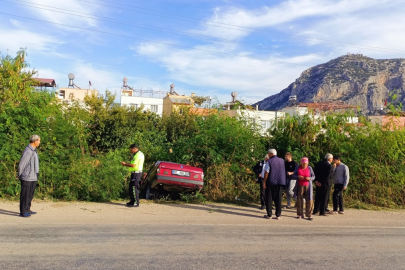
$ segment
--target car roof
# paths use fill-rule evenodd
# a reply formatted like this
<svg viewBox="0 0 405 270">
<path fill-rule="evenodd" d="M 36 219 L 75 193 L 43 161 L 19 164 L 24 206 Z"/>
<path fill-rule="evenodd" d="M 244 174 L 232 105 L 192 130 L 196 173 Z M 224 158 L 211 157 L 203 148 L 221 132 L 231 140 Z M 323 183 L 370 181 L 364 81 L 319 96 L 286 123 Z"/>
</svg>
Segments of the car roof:
<svg viewBox="0 0 405 270">
<path fill-rule="evenodd" d="M 158 164 L 159 162 L 159 166 L 166 166 L 173 169 L 176 169 L 189 171 L 197 173 L 203 173 L 203 170 L 200 168 L 192 166 L 177 163 L 165 161 L 157 161 Z"/>
</svg>

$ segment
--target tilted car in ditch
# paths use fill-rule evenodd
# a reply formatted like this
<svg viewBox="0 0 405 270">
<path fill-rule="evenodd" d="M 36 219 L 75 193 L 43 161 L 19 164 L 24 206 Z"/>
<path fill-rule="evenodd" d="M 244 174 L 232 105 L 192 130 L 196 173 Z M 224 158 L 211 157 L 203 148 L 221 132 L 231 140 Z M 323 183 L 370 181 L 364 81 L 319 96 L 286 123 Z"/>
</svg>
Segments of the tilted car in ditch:
<svg viewBox="0 0 405 270">
<path fill-rule="evenodd" d="M 148 200 L 158 197 L 162 195 L 171 194 L 188 193 L 201 190 L 204 183 L 204 174 L 201 168 L 170 162 L 161 161 L 157 161 L 153 167 L 149 171 L 142 181 L 140 186 L 141 196 Z"/>
</svg>

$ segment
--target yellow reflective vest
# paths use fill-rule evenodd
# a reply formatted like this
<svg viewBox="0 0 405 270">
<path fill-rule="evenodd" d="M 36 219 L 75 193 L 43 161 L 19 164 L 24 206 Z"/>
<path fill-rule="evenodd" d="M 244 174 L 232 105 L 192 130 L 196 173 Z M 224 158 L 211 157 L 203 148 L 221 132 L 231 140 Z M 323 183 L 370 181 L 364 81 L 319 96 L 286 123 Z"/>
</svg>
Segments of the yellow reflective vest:
<svg viewBox="0 0 405 270">
<path fill-rule="evenodd" d="M 144 155 L 139 149 L 135 154 L 131 160 L 130 164 L 135 164 L 135 167 L 129 167 L 129 171 L 132 172 L 142 172 L 143 170 L 144 159 L 145 159 Z"/>
</svg>

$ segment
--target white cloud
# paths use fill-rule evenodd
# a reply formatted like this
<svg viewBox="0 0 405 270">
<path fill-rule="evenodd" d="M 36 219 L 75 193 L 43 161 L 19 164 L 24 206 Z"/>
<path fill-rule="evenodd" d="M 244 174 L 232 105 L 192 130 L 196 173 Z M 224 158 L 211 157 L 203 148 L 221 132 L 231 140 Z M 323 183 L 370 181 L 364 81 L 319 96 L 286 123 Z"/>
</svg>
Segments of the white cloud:
<svg viewBox="0 0 405 270">
<path fill-rule="evenodd" d="M 357 53 L 360 52 L 369 56 L 388 58 L 405 56 L 405 49 L 403 45 L 405 42 L 405 37 L 402 30 L 405 28 L 405 21 L 402 19 L 405 12 L 405 4 L 391 12 L 388 21 L 386 15 L 388 11 L 375 13 L 366 12 L 358 13 L 352 16 L 348 15 L 338 17 L 334 17 L 323 20 L 322 23 L 315 23 L 309 26 L 311 30 L 300 28 L 294 29 L 303 37 L 308 38 L 308 45 L 315 45 L 324 44 L 329 46 L 337 54 L 343 54 L 347 52 Z M 309 38 L 318 38 L 318 40 L 312 40 Z"/>
<path fill-rule="evenodd" d="M 106 89 L 110 90 L 114 90 L 118 89 L 121 85 L 122 78 L 124 78 L 120 71 L 114 70 L 104 67 L 96 66 L 90 63 L 84 63 L 79 61 L 75 63 L 71 66 L 71 72 L 75 74 L 75 84 L 82 88 L 87 88 L 90 80 L 92 84 L 92 87 L 100 91 L 100 92 L 104 92 Z"/>
<path fill-rule="evenodd" d="M 28 48 L 29 51 L 40 51 L 45 52 L 54 51 L 55 47 L 64 43 L 54 37 L 47 34 L 37 33 L 22 29 L 13 29 L 0 27 L 0 49 L 3 53 L 7 50 L 12 50 L 9 52 L 12 56 L 19 48 Z"/>
<path fill-rule="evenodd" d="M 44 78 L 53 79 L 55 80 L 57 84 L 59 84 L 63 81 L 65 80 L 66 82 L 67 74 L 63 74 L 57 71 L 47 68 L 36 68 L 34 69 L 38 72 L 37 73 L 36 77 L 40 78 Z M 59 86 L 63 87 L 62 85 Z"/>
<path fill-rule="evenodd" d="M 229 99 L 227 92 L 236 90 L 240 93 L 239 97 L 249 102 L 254 102 L 284 89 L 291 83 L 307 68 L 313 65 L 325 62 L 348 52 L 356 53 L 361 52 L 369 56 L 384 58 L 390 58 L 405 55 L 399 52 L 395 54 L 367 49 L 366 46 L 404 50 L 405 37 L 403 33 L 405 22 L 402 18 L 405 13 L 405 0 L 342 0 L 338 1 L 330 0 L 290 0 L 271 7 L 264 7 L 251 10 L 239 8 L 219 8 L 215 9 L 212 16 L 203 22 L 200 29 L 191 29 L 190 32 L 241 41 L 257 30 L 262 31 L 263 28 L 271 28 L 281 34 L 277 39 L 278 51 L 282 52 L 286 43 L 293 43 L 295 37 L 302 38 L 296 44 L 299 52 L 292 56 L 281 54 L 272 53 L 265 57 L 270 60 L 293 63 L 297 65 L 292 65 L 276 62 L 256 60 L 252 51 L 241 50 L 238 45 L 221 45 L 217 43 L 195 47 L 191 49 L 179 49 L 168 46 L 145 43 L 133 48 L 140 55 L 144 56 L 166 68 L 171 78 L 195 86 L 207 89 L 207 93 L 218 96 L 222 101 Z M 245 58 L 212 53 L 198 49 L 217 51 L 232 54 L 249 56 L 253 58 Z M 231 30 L 232 24 L 247 28 L 243 31 Z M 212 21 L 222 23 L 222 28 L 210 25 Z M 358 44 L 358 46 L 349 45 L 344 43 Z"/>
<path fill-rule="evenodd" d="M 101 9 L 96 5 L 85 4 L 85 3 L 75 0 L 64 1 L 44 0 L 30 0 L 31 5 L 39 8 L 33 8 L 25 7 L 28 11 L 40 18 L 54 23 L 67 24 L 72 24 L 77 25 L 83 27 L 97 27 L 97 20 L 87 15 L 77 16 L 71 15 L 65 13 L 75 13 L 73 11 L 92 15 L 97 14 Z M 70 30 L 73 28 L 69 28 Z"/>
<path fill-rule="evenodd" d="M 403 0 L 342 0 L 338 1 L 334 0 L 290 0 L 271 7 L 266 6 L 251 10 L 233 7 L 229 8 L 216 8 L 212 16 L 203 22 L 201 29 L 193 30 L 189 31 L 193 33 L 214 36 L 218 38 L 224 38 L 238 40 L 247 36 L 253 32 L 262 28 L 279 26 L 305 18 L 316 18 L 337 17 L 362 11 L 368 11 L 372 9 L 388 8 L 405 4 Z"/>
<path fill-rule="evenodd" d="M 240 97 L 244 97 L 245 101 L 251 101 L 251 97 L 253 92 L 259 97 L 273 94 L 284 88 L 305 69 L 305 66 L 310 67 L 312 63 L 324 60 L 320 56 L 313 54 L 287 58 L 273 56 L 266 58 L 270 61 L 265 61 L 256 59 L 234 56 L 224 56 L 195 49 L 185 50 L 175 50 L 167 46 L 150 44 L 143 44 L 137 48 L 137 53 L 146 56 L 150 59 L 159 63 L 167 69 L 173 79 L 201 88 L 206 88 L 209 93 L 210 89 L 240 92 Z M 282 62 L 292 63 L 293 65 L 287 64 Z M 215 96 L 215 91 L 210 93 Z"/>
</svg>

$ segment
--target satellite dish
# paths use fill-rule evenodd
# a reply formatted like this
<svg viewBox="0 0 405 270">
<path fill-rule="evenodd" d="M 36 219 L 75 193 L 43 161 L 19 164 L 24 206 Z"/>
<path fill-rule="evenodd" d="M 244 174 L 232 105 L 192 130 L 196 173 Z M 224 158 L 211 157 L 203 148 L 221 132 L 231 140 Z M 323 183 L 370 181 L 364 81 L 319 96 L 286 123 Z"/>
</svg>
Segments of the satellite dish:
<svg viewBox="0 0 405 270">
<path fill-rule="evenodd" d="M 235 103 L 237 99 L 236 100 L 237 96 L 237 92 L 232 92 L 231 94 L 232 98 L 232 102 Z"/>
<path fill-rule="evenodd" d="M 75 79 L 75 75 L 73 73 L 69 73 L 68 76 L 69 79 L 71 80 Z"/>
</svg>

